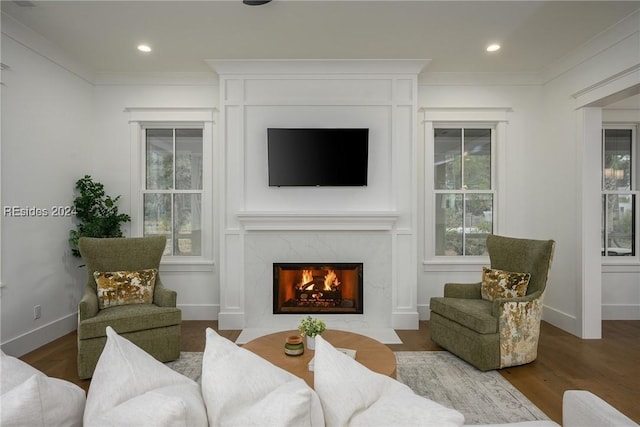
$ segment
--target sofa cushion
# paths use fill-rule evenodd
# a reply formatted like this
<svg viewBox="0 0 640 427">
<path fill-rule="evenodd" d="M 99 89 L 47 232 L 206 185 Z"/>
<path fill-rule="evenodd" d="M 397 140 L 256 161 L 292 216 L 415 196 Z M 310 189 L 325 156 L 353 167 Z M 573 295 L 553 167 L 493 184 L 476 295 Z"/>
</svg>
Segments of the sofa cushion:
<svg viewBox="0 0 640 427">
<path fill-rule="evenodd" d="M 337 350 L 319 335 L 316 340 L 314 375 L 315 389 L 321 400 L 327 427 L 342 426 L 462 426 L 465 417 L 459 412 L 417 395 L 407 386 L 387 376 L 373 372 L 355 360 Z"/>
<path fill-rule="evenodd" d="M 638 427 L 639 425 L 605 401 L 596 395 L 586 390 L 566 390 L 563 395 L 562 424 L 567 427 Z"/>
<path fill-rule="evenodd" d="M 157 269 L 143 269 L 145 270 L 103 272 L 95 271 L 93 275 L 96 282 L 96 288 L 98 299 L 99 308 L 102 309 L 113 306 L 133 304 L 149 304 L 153 302 L 153 295 L 157 273 Z"/>
<path fill-rule="evenodd" d="M 87 399 L 84 417 L 84 426 L 207 426 L 207 416 L 199 385 L 192 380 L 174 371 L 126 339 L 118 335 L 112 328 L 107 327 L 107 341 L 94 372 Z"/>
<path fill-rule="evenodd" d="M 251 352 L 220 336 L 209 327 L 206 331 L 206 341 L 202 369 L 202 391 L 211 426 L 324 426 L 321 404 L 317 395 L 303 380 L 280 368 Z"/>
<path fill-rule="evenodd" d="M 134 305 L 126 305 L 110 307 L 103 310 L 99 310 L 96 316 L 82 321 L 78 329 L 78 335 L 79 339 L 85 339 L 102 337 L 106 337 L 106 327 L 110 326 L 120 334 L 137 331 L 176 325 L 181 324 L 181 313 L 180 309 L 173 307 L 160 307 L 153 304 L 138 304 Z"/>
<path fill-rule="evenodd" d="M 492 301 L 498 298 L 509 298 L 522 297 L 526 295 L 529 282 L 531 275 L 527 273 L 510 272 L 497 269 L 491 269 L 483 267 L 481 291 L 482 299 Z"/>
<path fill-rule="evenodd" d="M 480 299 L 450 298 L 446 297 L 432 297 L 430 301 L 430 309 L 444 317 L 464 326 L 479 333 L 484 334 L 497 333 L 498 329 L 498 318 L 492 316 L 492 302 Z"/>
<path fill-rule="evenodd" d="M 83 414 L 86 400 L 84 391 L 76 385 L 64 380 L 48 377 L 36 369 L 24 362 L 0 351 L 1 393 L 0 399 L 2 406 L 0 413 L 0 426 L 82 426 Z"/>
</svg>

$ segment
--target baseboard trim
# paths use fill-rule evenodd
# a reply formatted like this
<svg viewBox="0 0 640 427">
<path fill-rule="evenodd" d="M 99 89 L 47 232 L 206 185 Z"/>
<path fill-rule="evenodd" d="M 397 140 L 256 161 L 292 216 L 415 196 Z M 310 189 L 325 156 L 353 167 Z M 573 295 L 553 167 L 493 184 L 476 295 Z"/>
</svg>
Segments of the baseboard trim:
<svg viewBox="0 0 640 427">
<path fill-rule="evenodd" d="M 576 317 L 553 308 L 546 305 L 544 305 L 543 310 L 543 314 L 542 319 L 551 324 L 563 330 L 572 334 L 577 335 L 578 328 L 577 327 L 577 321 Z"/>
<path fill-rule="evenodd" d="M 19 357 L 32 351 L 77 329 L 77 311 L 57 320 L 51 322 L 38 328 L 2 343 L 2 350 L 7 354 L 12 356 Z"/>
<path fill-rule="evenodd" d="M 178 304 L 177 308 L 181 309 L 182 313 L 182 320 L 218 320 L 219 316 L 220 308 L 219 304 Z"/>
<path fill-rule="evenodd" d="M 245 316 L 244 312 L 224 312 L 220 311 L 218 314 L 218 326 L 220 330 L 242 330 L 245 326 Z"/>
<path fill-rule="evenodd" d="M 640 305 L 636 304 L 602 304 L 602 320 L 640 320 Z"/>
<path fill-rule="evenodd" d="M 419 329 L 419 314 L 416 310 L 415 312 L 392 312 L 391 321 L 391 325 L 393 329 L 400 330 L 415 330 Z"/>
<path fill-rule="evenodd" d="M 429 320 L 430 318 L 430 305 L 428 304 L 418 304 L 417 307 L 418 314 L 419 316 L 419 320 Z"/>
</svg>

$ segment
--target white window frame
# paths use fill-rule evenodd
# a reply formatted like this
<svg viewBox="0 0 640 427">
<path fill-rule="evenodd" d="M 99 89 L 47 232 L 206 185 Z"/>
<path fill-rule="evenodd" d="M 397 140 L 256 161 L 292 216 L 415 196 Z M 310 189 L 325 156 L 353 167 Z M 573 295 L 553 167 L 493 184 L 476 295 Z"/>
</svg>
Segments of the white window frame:
<svg viewBox="0 0 640 427">
<path fill-rule="evenodd" d="M 612 194 L 635 195 L 636 200 L 635 223 L 635 256 L 609 256 L 601 255 L 602 265 L 621 265 L 638 264 L 640 260 L 640 192 L 637 187 L 640 182 L 640 155 L 638 148 L 637 132 L 638 128 L 638 124 L 627 124 L 603 123 L 602 130 L 600 167 L 601 179 L 601 184 L 604 177 L 604 133 L 606 129 L 628 129 L 632 130 L 631 143 L 632 173 L 631 186 L 631 191 L 623 191 L 603 190 L 601 185 L 601 197 L 605 194 Z M 600 207 L 602 215 L 602 204 Z"/>
<path fill-rule="evenodd" d="M 423 267 L 425 271 L 447 271 L 452 266 L 458 266 L 456 271 L 477 271 L 480 267 L 489 263 L 489 256 L 448 256 L 436 255 L 435 228 L 435 207 L 436 194 L 434 174 L 434 128 L 492 128 L 491 165 L 491 173 L 493 201 L 493 233 L 498 234 L 501 230 L 506 228 L 504 223 L 503 200 L 506 189 L 506 183 L 503 177 L 505 168 L 508 115 L 512 108 L 423 108 L 423 133 L 424 143 L 423 147 L 424 155 L 424 221 L 424 254 Z"/>
<path fill-rule="evenodd" d="M 131 164 L 131 231 L 133 236 L 142 236 L 144 231 L 143 226 L 144 220 L 143 197 L 145 186 L 146 161 L 145 154 L 145 129 L 152 128 L 201 128 L 203 132 L 203 183 L 201 204 L 202 214 L 202 223 L 201 256 L 163 256 L 161 265 L 164 271 L 213 271 L 214 263 L 214 249 L 215 233 L 213 208 L 214 204 L 213 180 L 214 122 L 214 109 L 203 108 L 173 109 L 128 108 L 124 110 L 130 114 Z"/>
</svg>

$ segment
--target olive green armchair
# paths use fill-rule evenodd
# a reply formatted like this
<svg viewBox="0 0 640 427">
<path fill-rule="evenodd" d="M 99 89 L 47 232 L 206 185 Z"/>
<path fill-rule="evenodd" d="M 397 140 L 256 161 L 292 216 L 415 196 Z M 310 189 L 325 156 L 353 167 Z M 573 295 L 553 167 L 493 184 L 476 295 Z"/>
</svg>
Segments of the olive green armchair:
<svg viewBox="0 0 640 427">
<path fill-rule="evenodd" d="M 446 283 L 444 289 L 444 297 L 433 297 L 430 301 L 430 325 L 431 339 L 440 346 L 483 371 L 525 364 L 536 360 L 543 303 L 543 297 L 551 264 L 555 242 L 551 240 L 532 240 L 490 235 L 487 239 L 487 247 L 491 264 L 491 269 L 514 273 L 530 273 L 529 281 L 523 296 L 496 297 L 493 301 L 483 297 L 483 283 Z"/>
<path fill-rule="evenodd" d="M 87 268 L 88 278 L 84 293 L 78 308 L 78 374 L 81 379 L 91 378 L 106 341 L 106 327 L 111 326 L 117 333 L 126 338 L 162 362 L 178 359 L 180 354 L 180 338 L 181 310 L 176 307 L 177 293 L 163 286 L 158 272 L 160 261 L 166 245 L 166 237 L 153 237 L 123 238 L 80 238 L 78 247 Z M 113 272 L 119 272 L 121 280 L 112 287 L 102 287 L 99 296 L 97 281 L 114 277 Z M 140 276 L 140 271 L 152 276 L 156 279 L 144 281 L 147 287 L 130 287 L 132 280 L 139 284 L 141 278 L 146 280 L 148 276 Z M 133 301 L 117 299 L 119 292 L 126 295 L 130 288 L 135 290 L 130 292 L 141 299 Z"/>
</svg>

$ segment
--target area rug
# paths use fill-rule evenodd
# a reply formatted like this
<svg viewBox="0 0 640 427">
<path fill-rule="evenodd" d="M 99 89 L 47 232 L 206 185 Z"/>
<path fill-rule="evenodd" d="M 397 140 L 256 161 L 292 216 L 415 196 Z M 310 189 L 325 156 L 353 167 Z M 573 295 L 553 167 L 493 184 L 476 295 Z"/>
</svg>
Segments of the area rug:
<svg viewBox="0 0 640 427">
<path fill-rule="evenodd" d="M 465 424 L 494 424 L 538 420 L 548 420 L 548 417 L 496 371 L 480 371 L 450 353 L 442 351 L 424 352 L 395 352 L 397 363 L 397 379 L 407 385 L 417 394 L 459 411 L 465 415 Z"/>
<path fill-rule="evenodd" d="M 465 424 L 488 424 L 538 420 L 545 420 L 549 418 L 496 371 L 482 372 L 453 355 L 443 351 L 423 352 L 395 352 L 397 363 L 397 379 L 407 385 L 417 394 L 459 411 L 465 415 Z M 180 359 L 167 363 L 169 367 L 200 383 L 203 352 L 182 352 Z"/>
</svg>

